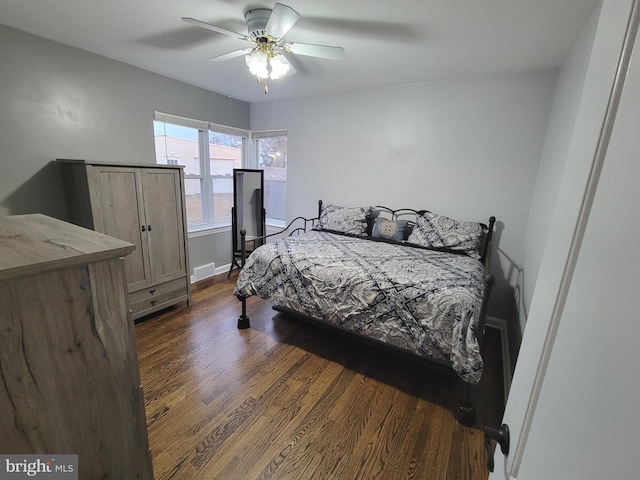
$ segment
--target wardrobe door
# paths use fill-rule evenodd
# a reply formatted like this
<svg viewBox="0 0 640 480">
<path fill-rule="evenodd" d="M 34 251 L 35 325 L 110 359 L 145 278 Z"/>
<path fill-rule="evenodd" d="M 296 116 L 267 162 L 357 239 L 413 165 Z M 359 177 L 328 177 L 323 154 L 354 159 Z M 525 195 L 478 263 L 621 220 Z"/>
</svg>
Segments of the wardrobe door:
<svg viewBox="0 0 640 480">
<path fill-rule="evenodd" d="M 172 169 L 143 168 L 141 172 L 141 178 L 147 235 L 151 276 L 154 284 L 156 284 L 186 276 L 187 272 L 185 250 L 184 225 L 182 206 L 182 184 L 179 170 Z"/>
<path fill-rule="evenodd" d="M 152 282 L 152 277 L 148 252 L 147 237 L 142 187 L 140 179 L 141 175 L 138 168 L 91 165 L 87 166 L 88 174 L 89 189 L 92 199 L 93 221 L 95 230 L 136 245 L 135 251 L 125 258 L 125 270 L 129 292 L 145 287 Z"/>
</svg>

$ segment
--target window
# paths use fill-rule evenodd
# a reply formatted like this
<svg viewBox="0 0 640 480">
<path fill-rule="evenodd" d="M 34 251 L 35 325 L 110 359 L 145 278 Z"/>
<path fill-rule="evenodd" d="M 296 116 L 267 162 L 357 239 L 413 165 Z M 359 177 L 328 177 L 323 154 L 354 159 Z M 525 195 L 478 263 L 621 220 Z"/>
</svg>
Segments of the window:
<svg viewBox="0 0 640 480">
<path fill-rule="evenodd" d="M 202 196 L 202 179 L 199 158 L 199 130 L 196 128 L 157 121 L 154 121 L 154 129 L 156 160 L 156 164 L 184 165 L 185 181 L 185 206 L 187 214 L 187 222 L 189 228 L 195 225 L 202 225 L 205 221 Z"/>
<path fill-rule="evenodd" d="M 285 200 L 287 173 L 287 136 L 286 131 L 265 131 L 261 132 L 251 132 L 251 136 L 258 163 L 257 168 L 264 170 L 265 209 L 268 223 L 281 226 L 285 226 Z"/>
<path fill-rule="evenodd" d="M 233 200 L 233 168 L 259 168 L 265 170 L 265 207 L 268 224 L 284 225 L 285 219 L 284 205 L 286 188 L 287 138 L 285 130 L 254 132 L 156 112 L 154 116 L 154 128 L 156 164 L 184 165 L 187 222 L 189 231 L 194 231 L 230 225 Z"/>
</svg>

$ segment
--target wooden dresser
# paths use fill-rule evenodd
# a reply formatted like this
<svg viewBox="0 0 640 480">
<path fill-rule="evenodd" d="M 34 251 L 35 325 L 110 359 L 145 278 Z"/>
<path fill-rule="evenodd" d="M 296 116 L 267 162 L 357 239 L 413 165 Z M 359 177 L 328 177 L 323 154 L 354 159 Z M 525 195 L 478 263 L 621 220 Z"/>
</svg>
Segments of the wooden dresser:
<svg viewBox="0 0 640 480">
<path fill-rule="evenodd" d="M 0 413 L 0 452 L 7 454 L 78 454 L 79 479 L 128 478 L 153 479 L 153 474 L 147 432 L 143 394 L 140 382 L 133 325 L 129 318 L 123 257 L 133 252 L 133 245 L 117 239 L 39 214 L 0 217 Z"/>
<path fill-rule="evenodd" d="M 62 164 L 71 222 L 135 244 L 136 250 L 125 259 L 125 265 L 132 319 L 136 319 L 180 302 L 190 303 L 190 287 L 186 217 L 184 202 L 184 180 L 182 167 L 161 165 L 124 165 L 88 162 L 72 160 L 59 160 Z"/>
</svg>

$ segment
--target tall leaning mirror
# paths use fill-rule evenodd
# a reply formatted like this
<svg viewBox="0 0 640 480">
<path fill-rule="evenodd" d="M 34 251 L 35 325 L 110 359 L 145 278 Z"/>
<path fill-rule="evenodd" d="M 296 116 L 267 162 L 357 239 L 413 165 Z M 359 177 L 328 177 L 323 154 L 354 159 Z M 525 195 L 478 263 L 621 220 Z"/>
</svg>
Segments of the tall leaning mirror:
<svg viewBox="0 0 640 480">
<path fill-rule="evenodd" d="M 256 169 L 233 169 L 233 182 L 234 204 L 232 208 L 232 261 L 228 276 L 229 277 L 234 267 L 242 268 L 241 242 L 240 230 L 245 229 L 246 233 L 246 240 L 251 240 L 264 235 L 266 231 L 264 201 L 264 171 Z M 249 242 L 247 246 L 247 255 L 261 244 L 260 242 Z"/>
</svg>

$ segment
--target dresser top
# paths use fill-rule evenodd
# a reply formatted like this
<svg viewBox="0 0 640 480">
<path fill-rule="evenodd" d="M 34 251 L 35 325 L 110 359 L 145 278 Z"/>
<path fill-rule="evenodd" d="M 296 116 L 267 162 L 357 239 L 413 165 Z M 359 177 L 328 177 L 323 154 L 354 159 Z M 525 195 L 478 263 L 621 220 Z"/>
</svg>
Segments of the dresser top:
<svg viewBox="0 0 640 480">
<path fill-rule="evenodd" d="M 50 217 L 40 214 L 0 217 L 0 281 L 11 278 L 89 263 L 115 257 L 126 256 L 134 250 L 135 246 L 127 242 Z"/>
</svg>

